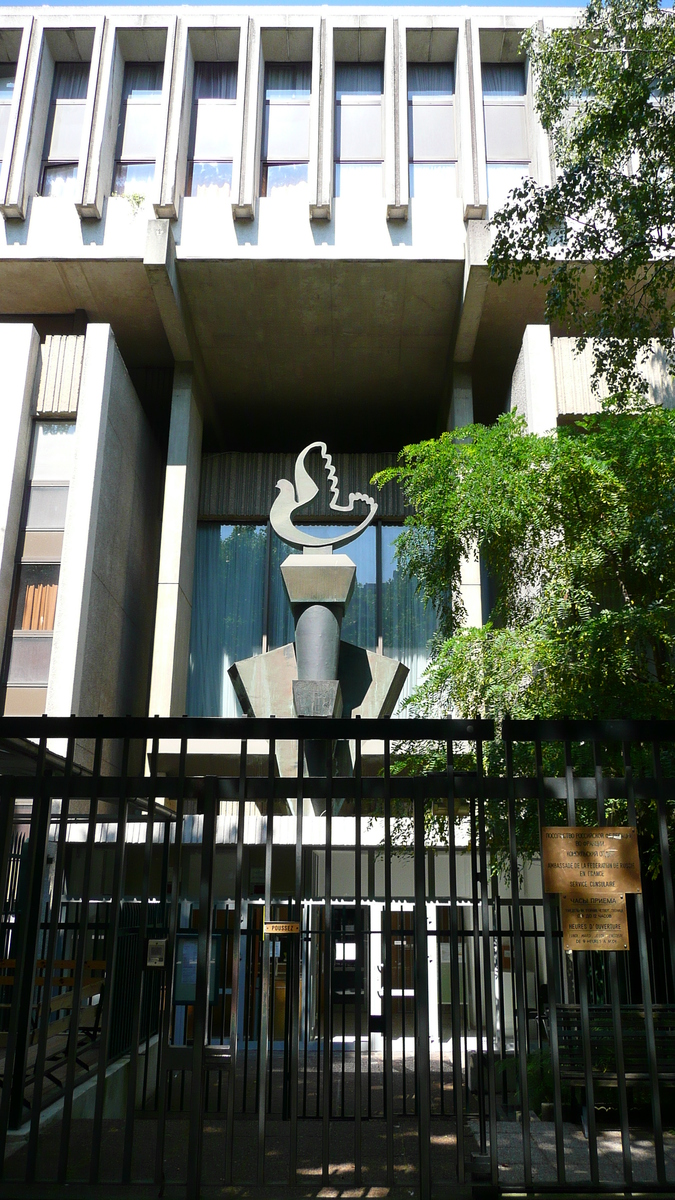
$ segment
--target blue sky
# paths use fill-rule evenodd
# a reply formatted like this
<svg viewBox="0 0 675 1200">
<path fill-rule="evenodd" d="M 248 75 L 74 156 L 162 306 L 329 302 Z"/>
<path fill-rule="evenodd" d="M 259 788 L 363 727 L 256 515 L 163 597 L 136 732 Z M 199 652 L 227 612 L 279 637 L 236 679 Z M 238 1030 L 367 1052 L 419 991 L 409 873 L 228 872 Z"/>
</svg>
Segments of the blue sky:
<svg viewBox="0 0 675 1200">
<path fill-rule="evenodd" d="M 90 7 L 96 4 L 107 7 L 130 4 L 136 7 L 137 3 L 144 7 L 162 5 L 169 6 L 176 2 L 189 7 L 193 4 L 203 6 L 209 5 L 217 8 L 242 7 L 257 5 L 274 6 L 277 0 L 241 0 L 233 5 L 212 0 L 63 0 L 71 7 L 83 6 Z M 526 7 L 535 9 L 548 7 L 573 8 L 586 7 L 578 0 L 464 0 L 467 7 Z M 285 7 L 291 3 L 309 7 L 318 7 L 324 4 L 330 7 L 350 4 L 354 0 L 278 0 L 277 7 Z M 445 6 L 437 0 L 398 0 L 404 7 L 457 7 L 463 5 L 449 3 Z M 36 13 L 46 6 L 35 5 L 35 0 L 0 0 L 0 7 L 13 7 L 20 5 L 32 8 Z M 362 7 L 379 6 L 391 7 L 396 4 L 397 0 L 357 0 Z"/>
</svg>

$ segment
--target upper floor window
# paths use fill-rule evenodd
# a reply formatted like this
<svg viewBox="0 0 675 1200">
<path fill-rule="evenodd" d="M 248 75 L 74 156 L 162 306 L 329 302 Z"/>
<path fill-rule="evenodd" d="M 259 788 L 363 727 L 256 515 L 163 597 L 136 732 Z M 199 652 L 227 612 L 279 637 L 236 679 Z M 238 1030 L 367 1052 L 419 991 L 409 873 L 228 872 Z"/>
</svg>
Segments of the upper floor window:
<svg viewBox="0 0 675 1200">
<path fill-rule="evenodd" d="M 381 197 L 383 192 L 383 63 L 354 63 L 335 63 L 335 196 L 353 195 L 360 198 L 366 195 Z"/>
<path fill-rule="evenodd" d="M 161 97 L 164 65 L 160 62 L 127 62 L 125 67 L 117 144 L 116 160 L 113 184 L 113 195 L 145 194 L 154 179 L 161 108 Z"/>
<path fill-rule="evenodd" d="M 526 69 L 524 63 L 482 63 L 483 104 L 486 153 L 489 213 L 493 214 L 505 201 L 509 192 L 529 172 L 530 156 L 528 148 L 527 123 L 525 102 L 526 90 Z"/>
<path fill-rule="evenodd" d="M 416 198 L 448 198 L 456 193 L 455 178 L 456 150 L 454 116 L 454 65 L 450 63 L 409 63 L 407 68 L 408 84 L 408 116 L 410 196 Z"/>
<path fill-rule="evenodd" d="M 262 151 L 261 195 L 265 196 L 280 188 L 286 188 L 307 182 L 309 151 L 309 125 L 311 82 L 311 62 L 299 63 L 265 64 L 265 100 Z"/>
<path fill-rule="evenodd" d="M 10 109 L 13 95 L 16 67 L 14 63 L 0 63 L 0 165 L 3 159 L 8 126 Z"/>
<path fill-rule="evenodd" d="M 51 101 L 45 139 L 40 190 L 42 195 L 65 197 L 72 196 L 77 178 L 90 64 L 83 62 L 59 62 L 55 64 Z"/>
<path fill-rule="evenodd" d="M 234 122 L 237 87 L 237 64 L 233 62 L 197 62 L 195 66 L 192 117 L 188 169 L 187 194 L 193 196 L 215 191 L 229 195 L 231 188 L 235 130 Z"/>
</svg>

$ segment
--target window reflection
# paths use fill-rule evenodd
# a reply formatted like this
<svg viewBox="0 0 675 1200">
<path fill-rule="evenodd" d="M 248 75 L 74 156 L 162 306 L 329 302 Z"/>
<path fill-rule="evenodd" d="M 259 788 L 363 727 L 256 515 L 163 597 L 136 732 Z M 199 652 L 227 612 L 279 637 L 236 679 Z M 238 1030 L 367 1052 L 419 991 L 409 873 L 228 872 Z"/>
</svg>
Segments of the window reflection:
<svg viewBox="0 0 675 1200">
<path fill-rule="evenodd" d="M 300 553 L 283 543 L 266 525 L 205 523 L 198 525 L 194 585 L 188 687 L 188 714 L 199 716 L 238 716 L 242 713 L 227 673 L 233 662 L 285 645 L 294 640 L 294 622 L 279 567 L 287 556 Z M 403 577 L 395 562 L 395 542 L 402 526 L 371 525 L 344 549 L 357 567 L 355 590 L 343 620 L 342 637 L 347 642 L 400 659 L 411 669 L 404 696 L 420 681 L 428 660 L 429 643 L 436 626 L 434 609 L 425 607 L 414 582 Z M 299 527 L 316 535 L 337 536 L 345 532 L 345 525 L 312 525 Z"/>
</svg>

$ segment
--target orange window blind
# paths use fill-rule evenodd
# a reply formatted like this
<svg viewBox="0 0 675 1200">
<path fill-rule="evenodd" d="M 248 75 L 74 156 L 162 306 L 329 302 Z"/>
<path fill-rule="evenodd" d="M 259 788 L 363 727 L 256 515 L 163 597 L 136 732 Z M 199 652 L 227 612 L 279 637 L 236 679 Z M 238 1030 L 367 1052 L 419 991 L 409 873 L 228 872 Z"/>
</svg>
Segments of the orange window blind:
<svg viewBox="0 0 675 1200">
<path fill-rule="evenodd" d="M 53 630 L 57 591 L 58 584 L 29 584 L 26 588 L 21 629 L 26 630 Z"/>
</svg>

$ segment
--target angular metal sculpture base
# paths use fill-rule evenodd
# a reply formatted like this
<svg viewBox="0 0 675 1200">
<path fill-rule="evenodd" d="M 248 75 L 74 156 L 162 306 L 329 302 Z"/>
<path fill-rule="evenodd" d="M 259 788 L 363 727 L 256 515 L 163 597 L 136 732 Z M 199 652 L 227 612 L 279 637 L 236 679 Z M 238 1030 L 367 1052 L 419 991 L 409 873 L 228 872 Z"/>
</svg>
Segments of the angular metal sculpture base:
<svg viewBox="0 0 675 1200">
<path fill-rule="evenodd" d="M 339 679 L 319 680 L 293 679 L 292 684 L 293 704 L 296 715 L 304 717 L 340 717 L 342 713 L 342 697 Z"/>
</svg>

